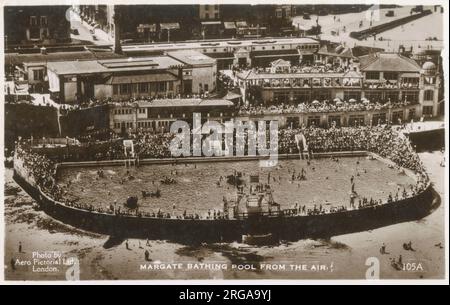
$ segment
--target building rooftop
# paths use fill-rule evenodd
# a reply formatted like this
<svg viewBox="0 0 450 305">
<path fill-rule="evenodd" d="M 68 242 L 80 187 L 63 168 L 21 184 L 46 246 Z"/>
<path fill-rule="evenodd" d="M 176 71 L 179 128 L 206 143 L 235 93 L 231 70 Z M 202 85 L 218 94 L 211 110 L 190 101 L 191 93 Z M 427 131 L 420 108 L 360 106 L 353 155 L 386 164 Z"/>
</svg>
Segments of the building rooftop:
<svg viewBox="0 0 450 305">
<path fill-rule="evenodd" d="M 412 59 L 406 57 L 396 53 L 376 53 L 360 57 L 360 71 L 372 71 L 407 72 L 420 72 L 420 67 L 417 62 Z"/>
<path fill-rule="evenodd" d="M 340 44 L 332 43 L 327 43 L 320 47 L 319 51 L 318 49 L 318 54 L 325 55 L 340 57 L 347 58 L 353 58 L 354 56 L 351 48 L 344 46 Z"/>
<path fill-rule="evenodd" d="M 5 64 L 17 65 L 25 63 L 40 63 L 60 61 L 90 60 L 100 59 L 115 58 L 123 58 L 124 56 L 120 55 L 110 52 L 95 52 L 95 53 L 85 50 L 87 51 L 81 51 L 59 52 L 43 54 L 37 53 L 26 54 L 10 53 L 5 53 Z"/>
<path fill-rule="evenodd" d="M 167 53 L 167 55 L 185 64 L 194 66 L 199 65 L 212 65 L 216 63 L 216 60 L 197 51 L 193 50 L 180 50 L 176 51 L 172 51 Z"/>
<path fill-rule="evenodd" d="M 76 61 L 52 62 L 47 64 L 48 69 L 60 75 L 82 74 L 86 74 L 110 72 L 144 71 L 155 70 L 164 70 L 184 65 L 182 63 L 168 56 L 157 56 L 153 57 L 125 58 L 118 59 L 98 60 Z"/>
<path fill-rule="evenodd" d="M 318 44 L 318 41 L 314 39 L 306 37 L 302 37 L 300 38 L 271 38 L 247 40 L 230 40 L 190 42 L 169 43 L 140 45 L 126 45 L 122 46 L 122 50 L 126 53 L 139 51 L 174 50 L 185 50 L 200 49 L 210 47 L 223 48 L 232 47 L 242 47 L 271 45 L 302 44 Z"/>
</svg>

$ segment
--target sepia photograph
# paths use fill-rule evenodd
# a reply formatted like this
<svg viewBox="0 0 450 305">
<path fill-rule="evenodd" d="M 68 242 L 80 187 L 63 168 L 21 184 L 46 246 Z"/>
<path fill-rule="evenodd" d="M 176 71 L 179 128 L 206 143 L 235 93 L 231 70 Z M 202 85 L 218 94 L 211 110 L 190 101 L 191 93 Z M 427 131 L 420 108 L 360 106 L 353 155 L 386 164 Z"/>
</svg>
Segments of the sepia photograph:
<svg viewBox="0 0 450 305">
<path fill-rule="evenodd" d="M 151 284 L 164 280 L 227 284 L 239 280 L 306 282 L 390 282 L 448 283 L 448 101 L 448 4 L 444 1 L 264 1 L 89 1 L 60 2 L 5 0 L 1 6 L 2 129 L 0 135 L 3 156 L 1 180 L 1 256 L 4 266 L 1 281 L 20 284 L 85 282 L 98 283 L 144 281 Z M 250 290 L 235 298 L 270 300 L 271 290 Z M 179 300 L 188 299 L 190 291 L 180 293 Z"/>
</svg>

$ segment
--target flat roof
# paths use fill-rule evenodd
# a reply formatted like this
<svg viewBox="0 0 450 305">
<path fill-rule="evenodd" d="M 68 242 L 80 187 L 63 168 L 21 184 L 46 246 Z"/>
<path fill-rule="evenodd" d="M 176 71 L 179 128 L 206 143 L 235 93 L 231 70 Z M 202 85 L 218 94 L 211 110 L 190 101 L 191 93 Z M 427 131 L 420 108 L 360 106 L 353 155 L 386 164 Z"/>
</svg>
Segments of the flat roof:
<svg viewBox="0 0 450 305">
<path fill-rule="evenodd" d="M 195 66 L 196 65 L 212 65 L 216 63 L 216 60 L 195 50 L 180 50 L 176 51 L 168 52 L 167 55 L 186 64 Z"/>
<path fill-rule="evenodd" d="M 191 107 L 195 106 L 199 107 L 204 106 L 233 106 L 234 104 L 230 101 L 223 99 L 207 99 L 194 98 L 190 99 L 157 99 L 150 101 L 137 101 L 139 107 Z"/>
<path fill-rule="evenodd" d="M 95 53 L 88 51 L 71 51 L 67 52 L 57 52 L 44 54 L 36 53 L 25 54 L 11 53 L 5 53 L 5 64 L 16 64 L 14 65 L 25 63 L 41 63 L 61 61 L 80 60 L 94 60 L 100 58 L 104 59 L 107 58 L 124 58 L 124 56 L 113 53 L 109 51 L 103 52 L 95 52 Z"/>
<path fill-rule="evenodd" d="M 295 37 L 293 38 L 268 38 L 260 39 L 238 40 L 207 41 L 193 42 L 183 42 L 168 44 L 157 44 L 135 45 L 123 45 L 121 49 L 125 52 L 140 51 L 155 51 L 157 50 L 162 51 L 179 50 L 184 49 L 188 50 L 195 49 L 200 49 L 208 47 L 215 47 L 220 48 L 240 46 L 240 47 L 264 45 L 275 45 L 298 44 L 319 44 L 317 40 L 307 37 L 301 37 L 299 38 Z"/>
<path fill-rule="evenodd" d="M 60 75 L 82 74 L 86 74 L 110 72 L 144 71 L 153 70 L 162 70 L 171 68 L 175 66 L 180 66 L 184 64 L 168 56 L 156 56 L 154 57 L 138 57 L 134 58 L 132 57 L 120 59 L 97 60 L 81 61 L 74 61 L 52 62 L 47 64 L 48 69 Z"/>
</svg>

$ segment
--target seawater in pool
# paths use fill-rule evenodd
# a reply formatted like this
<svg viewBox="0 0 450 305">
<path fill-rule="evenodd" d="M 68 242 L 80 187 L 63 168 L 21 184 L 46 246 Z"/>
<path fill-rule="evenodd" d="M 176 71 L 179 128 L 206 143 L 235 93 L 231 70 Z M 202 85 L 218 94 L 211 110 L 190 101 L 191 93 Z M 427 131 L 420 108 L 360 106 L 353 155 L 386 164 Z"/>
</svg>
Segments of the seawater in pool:
<svg viewBox="0 0 450 305">
<path fill-rule="evenodd" d="M 400 187 L 399 197 L 405 186 L 407 192 L 414 180 L 406 175 L 378 160 L 369 160 L 365 158 L 345 157 L 336 162 L 328 158 L 312 160 L 308 165 L 306 160 L 281 160 L 276 167 L 266 168 L 259 167 L 259 162 L 253 161 L 193 163 L 166 165 L 144 165 L 139 167 L 107 166 L 95 168 L 61 168 L 58 174 L 58 184 L 65 185 L 70 184 L 67 188 L 67 196 L 80 202 L 107 209 L 115 201 L 122 207 L 128 196 L 138 196 L 139 210 L 152 213 L 159 210 L 180 215 L 186 210 L 188 214 L 204 215 L 210 210 L 221 210 L 223 206 L 223 197 L 232 198 L 235 194 L 235 187 L 226 181 L 226 176 L 238 171 L 242 172 L 246 181 L 250 175 L 259 175 L 261 183 L 267 183 L 269 176 L 274 198 L 283 208 L 291 208 L 296 204 L 310 207 L 322 204 L 325 209 L 334 206 L 349 206 L 351 190 L 350 176 L 354 176 L 355 190 L 360 196 L 385 201 L 390 193 L 395 194 Z M 142 191 L 155 192 L 158 188 L 161 192 L 160 198 L 142 196 Z M 292 174 L 299 175 L 303 168 L 306 172 L 306 181 L 292 180 Z M 176 183 L 172 184 L 160 183 L 166 176 L 175 179 Z M 104 177 L 100 179 L 97 174 L 98 169 L 103 169 Z"/>
</svg>

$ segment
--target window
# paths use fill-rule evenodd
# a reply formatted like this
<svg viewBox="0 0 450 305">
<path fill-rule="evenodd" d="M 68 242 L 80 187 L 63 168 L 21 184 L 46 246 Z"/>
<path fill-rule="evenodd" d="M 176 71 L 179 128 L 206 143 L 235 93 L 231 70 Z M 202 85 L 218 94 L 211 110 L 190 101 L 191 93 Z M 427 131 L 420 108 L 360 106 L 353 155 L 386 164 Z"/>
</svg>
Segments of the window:
<svg viewBox="0 0 450 305">
<path fill-rule="evenodd" d="M 219 13 L 215 13 L 214 15 L 215 19 L 219 19 Z"/>
<path fill-rule="evenodd" d="M 417 103 L 419 100 L 419 91 L 407 91 L 403 93 L 403 100 L 405 100 L 412 103 Z"/>
<path fill-rule="evenodd" d="M 32 26 L 36 26 L 37 24 L 37 17 L 35 16 L 30 16 L 30 25 Z"/>
<path fill-rule="evenodd" d="M 403 119 L 403 111 L 395 111 L 394 113 L 393 111 L 392 118 L 392 123 L 395 124 L 401 123 L 401 122 Z"/>
<path fill-rule="evenodd" d="M 365 125 L 365 121 L 364 116 L 360 115 L 351 115 L 348 122 L 349 126 L 363 126 Z"/>
<path fill-rule="evenodd" d="M 120 94 L 130 94 L 131 92 L 131 84 L 121 84 L 120 87 Z"/>
<path fill-rule="evenodd" d="M 209 13 L 205 13 L 205 19 L 209 19 Z"/>
<path fill-rule="evenodd" d="M 168 82 L 168 89 L 169 91 L 173 91 L 174 85 L 173 81 L 169 81 L 171 82 Z"/>
<path fill-rule="evenodd" d="M 41 26 L 47 26 L 48 22 L 47 21 L 47 16 L 41 16 L 40 18 L 40 22 Z"/>
<path fill-rule="evenodd" d="M 209 91 L 209 87 L 208 84 L 205 84 L 204 87 L 205 92 L 208 92 Z"/>
<path fill-rule="evenodd" d="M 433 113 L 433 106 L 424 106 L 423 109 L 423 115 L 432 115 Z"/>
<path fill-rule="evenodd" d="M 379 80 L 380 78 L 380 73 L 378 72 L 366 72 L 366 79 L 371 80 Z"/>
<path fill-rule="evenodd" d="M 312 96 L 313 101 L 315 99 L 320 101 L 327 100 L 331 100 L 331 90 L 314 90 Z"/>
<path fill-rule="evenodd" d="M 390 100 L 392 102 L 397 102 L 399 99 L 399 91 L 387 91 L 385 94 L 385 100 L 388 101 Z"/>
<path fill-rule="evenodd" d="M 289 98 L 289 92 L 285 92 L 281 91 L 280 92 L 276 91 L 278 92 L 274 92 L 273 97 L 274 95 L 274 102 L 277 104 L 281 103 L 285 103 L 288 102 Z"/>
<path fill-rule="evenodd" d="M 309 117 L 308 117 L 307 121 L 307 125 L 310 126 L 320 126 L 320 116 L 311 116 Z"/>
<path fill-rule="evenodd" d="M 116 95 L 119 93 L 119 87 L 116 83 L 114 86 L 113 84 L 113 94 Z"/>
<path fill-rule="evenodd" d="M 427 101 L 433 101 L 434 99 L 434 91 L 432 90 L 426 90 L 424 93 L 424 100 Z"/>
<path fill-rule="evenodd" d="M 306 90 L 304 91 L 294 91 L 293 94 L 294 101 L 301 102 L 307 102 L 311 100 L 310 93 L 310 92 Z"/>
<path fill-rule="evenodd" d="M 415 114 L 416 110 L 415 108 L 411 108 L 410 110 L 409 108 L 408 116 L 408 120 L 414 119 L 415 118 Z"/>
<path fill-rule="evenodd" d="M 44 78 L 44 70 L 33 70 L 33 79 L 36 80 L 43 80 Z"/>
<path fill-rule="evenodd" d="M 435 82 L 434 77 L 424 77 L 424 84 L 427 85 L 433 85 Z"/>
<path fill-rule="evenodd" d="M 380 102 L 382 99 L 382 92 L 380 91 L 366 91 L 365 93 L 365 97 L 369 100 L 373 102 Z"/>
<path fill-rule="evenodd" d="M 167 91 L 166 90 L 166 82 L 158 82 L 159 86 L 158 91 L 163 92 Z"/>
<path fill-rule="evenodd" d="M 396 72 L 384 72 L 384 79 L 389 80 L 397 80 L 398 78 L 398 73 Z"/>
<path fill-rule="evenodd" d="M 150 82 L 150 91 L 153 92 L 157 92 L 157 84 L 156 82 L 152 82 L 151 84 Z"/>
<path fill-rule="evenodd" d="M 373 114 L 372 121 L 372 125 L 375 125 L 382 124 L 386 123 L 386 113 L 380 113 L 376 114 Z"/>
<path fill-rule="evenodd" d="M 148 83 L 139 83 L 139 88 L 138 88 L 140 93 L 147 93 L 148 91 Z"/>
<path fill-rule="evenodd" d="M 330 126 L 335 125 L 333 126 L 339 127 L 341 124 L 341 118 L 340 116 L 336 116 L 330 115 L 328 118 L 328 125 Z"/>
<path fill-rule="evenodd" d="M 360 100 L 361 98 L 361 91 L 344 91 L 344 100 L 349 101 L 351 99 Z"/>
</svg>

